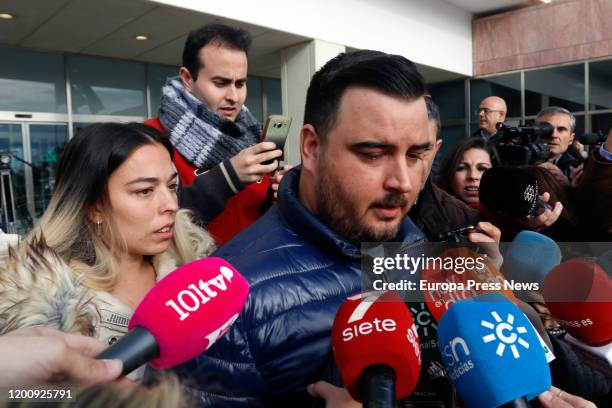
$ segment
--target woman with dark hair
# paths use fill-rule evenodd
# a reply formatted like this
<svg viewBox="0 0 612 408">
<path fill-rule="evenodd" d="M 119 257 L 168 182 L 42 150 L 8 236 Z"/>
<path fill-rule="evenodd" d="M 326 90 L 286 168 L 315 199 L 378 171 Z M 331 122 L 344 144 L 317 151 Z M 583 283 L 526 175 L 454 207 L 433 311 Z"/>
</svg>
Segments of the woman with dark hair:
<svg viewBox="0 0 612 408">
<path fill-rule="evenodd" d="M 63 331 L 92 336 L 111 344 L 127 332 L 127 325 L 135 307 L 156 282 L 180 265 L 208 255 L 214 248 L 214 242 L 201 228 L 191 223 L 190 214 L 179 210 L 176 191 L 178 183 L 177 173 L 171 159 L 172 150 L 166 139 L 153 129 L 141 124 L 104 123 L 92 125 L 84 129 L 67 144 L 59 163 L 54 191 L 49 205 L 39 223 L 12 253 L 10 258 L 0 271 L 0 334 L 26 326 L 51 326 Z"/>
<path fill-rule="evenodd" d="M 439 187 L 468 204 L 479 204 L 479 190 L 480 180 L 483 173 L 497 163 L 495 150 L 486 141 L 479 137 L 471 137 L 460 141 L 454 145 L 450 151 L 446 153 L 443 159 L 437 183 Z"/>
</svg>

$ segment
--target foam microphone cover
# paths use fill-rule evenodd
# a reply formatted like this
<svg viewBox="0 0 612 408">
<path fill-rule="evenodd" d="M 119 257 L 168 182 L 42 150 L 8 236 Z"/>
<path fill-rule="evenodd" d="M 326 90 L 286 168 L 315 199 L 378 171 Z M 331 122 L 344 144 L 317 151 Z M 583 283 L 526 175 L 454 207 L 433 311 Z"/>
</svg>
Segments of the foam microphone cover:
<svg viewBox="0 0 612 408">
<path fill-rule="evenodd" d="M 527 318 L 514 304 L 498 293 L 490 293 L 476 298 L 460 301 L 447 311 L 439 322 L 438 339 L 444 365 L 461 399 L 471 408 L 492 408 L 524 398 L 528 400 L 549 389 L 551 385 L 550 372 L 543 349 L 535 331 Z"/>
<path fill-rule="evenodd" d="M 505 255 L 502 267 L 502 273 L 509 279 L 513 279 L 522 282 L 535 282 L 542 283 L 544 279 L 553 267 L 557 266 L 561 261 L 562 257 L 561 250 L 557 243 L 548 237 L 539 233 L 532 231 L 521 231 L 511 242 Z"/>
<path fill-rule="evenodd" d="M 169 368 L 190 360 L 209 348 L 213 343 L 225 333 L 237 318 L 245 303 L 249 292 L 249 286 L 245 278 L 241 275 L 227 262 L 220 258 L 210 257 L 183 265 L 165 277 L 148 293 L 137 307 L 129 324 L 129 328 L 142 327 L 149 331 L 154 337 L 159 347 L 160 355 L 149 363 L 156 369 Z"/>
<path fill-rule="evenodd" d="M 602 346 L 612 342 L 612 280 L 601 267 L 600 265 L 591 260 L 575 258 L 560 264 L 551 270 L 544 280 L 542 293 L 547 306 L 563 328 L 576 338 L 592 346 Z"/>
<path fill-rule="evenodd" d="M 523 217 L 535 213 L 538 207 L 538 195 L 539 188 L 537 180 L 535 176 L 529 173 L 527 169 L 516 167 L 493 167 L 484 172 L 481 179 L 479 189 L 479 199 L 481 204 L 489 211 L 505 214 L 514 217 Z"/>
<path fill-rule="evenodd" d="M 606 139 L 599 133 L 586 133 L 577 137 L 578 141 L 582 144 L 591 145 L 603 142 Z"/>
<path fill-rule="evenodd" d="M 335 359 L 344 383 L 352 398 L 360 402 L 366 397 L 360 392 L 360 375 L 368 367 L 374 365 L 386 365 L 395 371 L 395 395 L 397 400 L 410 395 L 418 383 L 421 366 L 420 345 L 412 315 L 405 304 L 396 292 L 368 292 L 348 298 L 340 307 L 336 315 L 332 329 L 332 343 Z"/>
<path fill-rule="evenodd" d="M 517 302 L 513 292 L 503 286 L 505 278 L 493 264 L 484 256 L 464 247 L 450 248 L 441 253 L 437 258 L 455 258 L 472 259 L 471 267 L 464 270 L 450 269 L 444 268 L 444 262 L 441 267 L 436 264 L 423 268 L 421 280 L 431 284 L 440 283 L 445 283 L 458 285 L 462 284 L 464 289 L 454 290 L 444 290 L 442 286 L 437 289 L 428 289 L 422 290 L 423 297 L 434 319 L 438 322 L 442 316 L 455 302 L 465 299 L 474 297 L 495 290 L 491 287 L 479 286 L 478 288 L 468 287 L 470 281 L 482 284 L 493 284 L 498 283 L 502 286 L 499 291 L 511 301 Z M 480 268 L 477 259 L 485 266 Z"/>
</svg>

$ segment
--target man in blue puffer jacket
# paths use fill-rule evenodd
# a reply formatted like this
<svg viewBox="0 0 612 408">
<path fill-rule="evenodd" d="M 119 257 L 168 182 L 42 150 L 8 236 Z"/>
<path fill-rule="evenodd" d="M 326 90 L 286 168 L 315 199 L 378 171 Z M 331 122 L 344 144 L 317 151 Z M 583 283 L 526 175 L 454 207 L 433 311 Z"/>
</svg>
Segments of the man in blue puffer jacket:
<svg viewBox="0 0 612 408">
<path fill-rule="evenodd" d="M 434 147 L 428 136 L 424 81 L 412 62 L 402 57 L 372 50 L 338 55 L 314 75 L 308 90 L 300 147 L 302 164 L 285 175 L 280 187 L 278 203 L 253 225 L 240 233 L 214 254 L 227 260 L 248 279 L 252 289 L 245 307 L 234 325 L 210 350 L 180 368 L 180 373 L 190 377 L 202 406 L 309 406 L 312 402 L 305 393 L 308 384 L 325 378 L 331 361 L 330 331 L 337 310 L 346 297 L 362 291 L 360 265 L 360 242 L 396 241 L 410 244 L 424 241 L 423 235 L 406 216 L 420 189 L 424 172 L 423 154 Z"/>
</svg>

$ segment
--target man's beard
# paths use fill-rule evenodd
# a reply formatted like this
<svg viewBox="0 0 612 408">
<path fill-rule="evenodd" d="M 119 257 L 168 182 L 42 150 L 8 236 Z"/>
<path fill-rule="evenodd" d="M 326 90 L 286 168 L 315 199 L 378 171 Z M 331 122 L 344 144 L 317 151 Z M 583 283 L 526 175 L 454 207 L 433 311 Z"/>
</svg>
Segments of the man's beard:
<svg viewBox="0 0 612 408">
<path fill-rule="evenodd" d="M 364 219 L 368 213 L 359 214 L 355 204 L 359 200 L 343 189 L 342 183 L 333 177 L 332 173 L 320 165 L 319 172 L 319 181 L 316 187 L 317 194 L 316 208 L 318 218 L 329 227 L 341 235 L 348 241 L 355 245 L 359 245 L 363 242 L 378 242 L 391 241 L 396 237 L 402 222 L 406 214 L 396 221 L 396 225 L 381 231 L 377 231 L 366 225 Z M 381 200 L 375 202 L 370 206 L 383 207 L 389 207 L 398 206 L 406 209 L 409 200 L 405 194 L 389 193 Z"/>
</svg>

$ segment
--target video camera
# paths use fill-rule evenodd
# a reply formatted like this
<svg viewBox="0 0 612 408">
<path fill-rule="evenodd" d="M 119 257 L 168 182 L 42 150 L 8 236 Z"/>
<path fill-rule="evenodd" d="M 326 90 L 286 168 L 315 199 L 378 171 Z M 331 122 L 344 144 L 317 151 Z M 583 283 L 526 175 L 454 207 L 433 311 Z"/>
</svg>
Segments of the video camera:
<svg viewBox="0 0 612 408">
<path fill-rule="evenodd" d="M 510 127 L 499 121 L 496 126 L 497 133 L 490 138 L 490 142 L 494 145 L 497 151 L 501 165 L 507 166 L 518 165 L 527 165 L 536 163 L 546 161 L 550 155 L 550 150 L 545 140 L 551 139 L 554 131 L 553 126 L 547 123 L 537 124 L 530 126 L 526 126 Z"/>
</svg>

